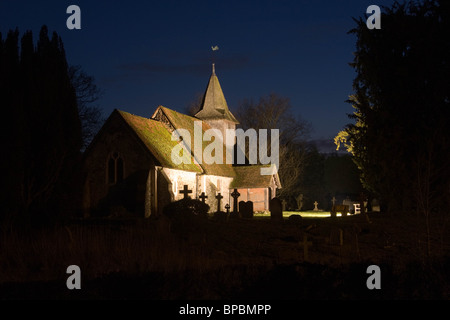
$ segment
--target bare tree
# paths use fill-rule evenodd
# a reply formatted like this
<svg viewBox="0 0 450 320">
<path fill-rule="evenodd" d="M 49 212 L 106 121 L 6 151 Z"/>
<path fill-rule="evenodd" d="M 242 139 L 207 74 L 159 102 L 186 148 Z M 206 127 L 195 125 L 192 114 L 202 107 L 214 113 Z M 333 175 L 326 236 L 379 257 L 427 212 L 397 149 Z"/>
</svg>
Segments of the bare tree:
<svg viewBox="0 0 450 320">
<path fill-rule="evenodd" d="M 263 129 L 278 129 L 280 141 L 279 150 L 279 155 L 280 167 L 278 172 L 282 185 L 282 189 L 280 189 L 278 194 L 283 197 L 296 196 L 299 191 L 299 186 L 300 178 L 303 173 L 306 164 L 307 156 L 306 140 L 311 129 L 311 125 L 300 116 L 294 114 L 290 100 L 275 93 L 272 93 L 267 96 L 261 97 L 258 102 L 248 99 L 243 100 L 237 109 L 234 113 L 240 124 L 244 130 L 251 128 L 256 130 Z M 270 143 L 267 148 L 270 150 Z"/>
<path fill-rule="evenodd" d="M 185 109 L 187 115 L 193 116 L 200 110 L 202 105 L 204 93 L 197 93 L 194 99 L 187 105 Z"/>
<path fill-rule="evenodd" d="M 100 97 L 102 93 L 95 83 L 95 79 L 91 76 L 87 75 L 81 68 L 81 66 L 69 66 L 69 76 L 76 93 L 78 110 L 82 128 L 82 148 L 84 149 L 89 145 L 93 138 L 100 128 L 104 121 L 101 109 L 99 106 L 94 104 Z"/>
</svg>

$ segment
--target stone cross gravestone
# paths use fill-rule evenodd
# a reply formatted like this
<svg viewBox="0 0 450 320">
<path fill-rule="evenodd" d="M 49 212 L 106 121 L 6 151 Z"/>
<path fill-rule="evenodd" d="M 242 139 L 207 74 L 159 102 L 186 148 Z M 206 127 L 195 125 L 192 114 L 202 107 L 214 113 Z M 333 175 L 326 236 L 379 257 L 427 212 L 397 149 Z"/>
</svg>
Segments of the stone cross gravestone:
<svg viewBox="0 0 450 320">
<path fill-rule="evenodd" d="M 238 210 L 238 199 L 240 195 L 240 193 L 236 190 L 238 189 L 234 189 L 234 190 L 231 194 L 231 195 L 233 198 L 233 213 L 237 214 Z"/>
<path fill-rule="evenodd" d="M 206 192 L 202 192 L 200 196 L 199 197 L 203 203 L 205 203 L 205 199 L 209 197 L 204 193 Z"/>
<path fill-rule="evenodd" d="M 271 215 L 271 219 L 280 221 L 283 219 L 282 204 L 279 198 L 275 197 L 269 201 L 269 208 Z"/>
<path fill-rule="evenodd" d="M 217 207 L 217 212 L 221 211 L 221 200 L 223 197 L 220 192 L 216 195 L 216 199 L 218 200 Z"/>
<path fill-rule="evenodd" d="M 188 194 L 192 193 L 192 190 L 188 190 L 188 186 L 186 185 L 184 185 L 183 189 L 179 191 L 180 193 L 184 195 L 184 199 L 189 198 L 191 197 Z"/>
<path fill-rule="evenodd" d="M 318 203 L 316 200 L 314 203 L 314 207 L 313 211 L 318 211 L 319 210 L 318 207 Z"/>
<path fill-rule="evenodd" d="M 333 198 L 331 200 L 333 206 L 334 206 L 336 202 L 336 199 L 333 195 Z"/>
</svg>

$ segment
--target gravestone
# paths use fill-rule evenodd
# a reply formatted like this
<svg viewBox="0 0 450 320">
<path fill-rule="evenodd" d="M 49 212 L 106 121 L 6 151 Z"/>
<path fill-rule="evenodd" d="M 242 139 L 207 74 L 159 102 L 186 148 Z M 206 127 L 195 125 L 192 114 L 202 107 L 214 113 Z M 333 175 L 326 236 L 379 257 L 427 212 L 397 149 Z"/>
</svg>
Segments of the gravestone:
<svg viewBox="0 0 450 320">
<path fill-rule="evenodd" d="M 239 211 L 238 217 L 239 216 L 243 217 L 242 216 L 242 212 L 245 211 L 246 207 L 246 202 L 244 201 L 239 201 L 238 205 Z"/>
<path fill-rule="evenodd" d="M 231 193 L 231 195 L 233 198 L 233 213 L 236 214 L 238 213 L 238 199 L 240 195 L 240 194 L 237 189 L 233 189 L 235 190 Z"/>
<path fill-rule="evenodd" d="M 229 208 L 230 210 L 230 205 L 227 203 L 225 206 L 226 212 L 228 216 L 230 212 Z"/>
<path fill-rule="evenodd" d="M 313 211 L 319 211 L 318 207 L 318 203 L 316 200 L 314 203 L 314 207 Z"/>
<path fill-rule="evenodd" d="M 221 200 L 223 197 L 220 192 L 216 195 L 216 199 L 218 200 L 217 207 L 217 212 L 221 211 Z"/>
<path fill-rule="evenodd" d="M 202 192 L 200 196 L 199 197 L 203 203 L 205 203 L 205 199 L 209 198 L 208 197 L 205 193 L 206 192 Z"/>
<path fill-rule="evenodd" d="M 332 206 L 334 206 L 336 202 L 336 198 L 333 196 L 332 200 L 331 198 Z"/>
<path fill-rule="evenodd" d="M 300 216 L 302 215 L 297 214 L 293 214 L 289 216 L 288 220 L 291 224 L 298 225 L 302 225 L 302 219 L 304 219 Z"/>
<path fill-rule="evenodd" d="M 271 219 L 274 220 L 280 221 L 283 219 L 282 204 L 279 198 L 275 197 L 269 201 L 269 208 L 271 215 Z"/>
<path fill-rule="evenodd" d="M 300 194 L 296 199 L 298 211 L 302 211 L 301 210 L 303 206 L 303 194 Z"/>
<path fill-rule="evenodd" d="M 253 202 L 251 201 L 247 201 L 246 206 L 247 206 L 247 210 L 248 218 L 253 218 L 254 209 Z"/>
<path fill-rule="evenodd" d="M 192 190 L 188 190 L 188 186 L 186 185 L 184 185 L 183 189 L 179 191 L 180 193 L 184 195 L 184 199 L 189 198 L 191 197 L 188 194 L 192 193 Z"/>
<path fill-rule="evenodd" d="M 239 208 L 240 214 L 242 218 L 253 218 L 253 203 L 252 201 L 248 201 L 246 202 L 243 201 L 239 202 Z"/>
</svg>

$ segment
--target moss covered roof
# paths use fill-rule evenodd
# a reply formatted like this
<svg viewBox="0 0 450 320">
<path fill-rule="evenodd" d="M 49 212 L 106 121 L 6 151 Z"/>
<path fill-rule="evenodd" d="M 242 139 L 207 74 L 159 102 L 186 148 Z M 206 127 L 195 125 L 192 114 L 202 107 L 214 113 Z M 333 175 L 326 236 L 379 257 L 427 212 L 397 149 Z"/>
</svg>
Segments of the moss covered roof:
<svg viewBox="0 0 450 320">
<path fill-rule="evenodd" d="M 155 120 L 133 115 L 127 112 L 117 110 L 117 111 L 131 128 L 137 135 L 151 153 L 157 160 L 161 166 L 177 169 L 197 172 L 201 172 L 203 171 L 200 166 L 191 161 L 191 164 L 186 164 L 182 163 L 177 165 L 171 161 L 171 155 L 172 149 L 179 143 L 176 141 L 172 141 L 171 136 L 171 132 L 160 122 Z"/>
<path fill-rule="evenodd" d="M 225 162 L 226 153 L 224 149 L 223 158 L 223 164 L 209 164 L 205 163 L 199 164 L 193 161 L 195 156 L 191 155 L 191 164 L 186 164 L 182 163 L 178 165 L 172 162 L 171 157 L 172 149 L 180 142 L 171 140 L 172 134 L 169 126 L 178 129 L 184 129 L 188 130 L 191 136 L 191 146 L 190 150 L 194 150 L 193 146 L 194 140 L 194 121 L 200 121 L 199 119 L 180 113 L 165 107 L 160 106 L 155 112 L 154 117 L 159 110 L 164 114 L 170 125 L 164 122 L 131 114 L 125 111 L 115 110 L 136 134 L 148 150 L 162 166 L 176 169 L 196 172 L 219 176 L 234 177 L 231 188 L 259 188 L 272 186 L 271 185 L 273 175 L 261 175 L 260 171 L 262 167 L 269 167 L 270 165 L 233 166 Z M 206 122 L 202 121 L 202 135 L 207 130 L 211 128 Z M 211 143 L 210 141 L 203 141 L 202 147 L 203 149 Z"/>
<path fill-rule="evenodd" d="M 273 175 L 261 175 L 261 168 L 267 167 L 266 168 L 270 167 L 270 165 L 251 165 L 247 166 L 235 166 L 234 169 L 236 173 L 236 177 L 231 184 L 230 188 L 253 188 L 270 187 L 272 181 Z"/>
<path fill-rule="evenodd" d="M 162 106 L 157 108 L 162 110 L 174 128 L 179 129 L 185 129 L 189 131 L 191 138 L 191 150 L 194 150 L 194 121 L 201 121 L 199 119 L 183 114 Z M 224 147 L 223 152 L 223 157 L 222 164 L 215 164 L 217 163 L 207 164 L 203 160 L 201 166 L 206 174 L 213 175 L 221 176 L 234 177 L 235 173 L 231 164 L 226 164 L 226 153 Z M 206 130 L 211 129 L 211 128 L 206 122 L 202 121 L 202 135 L 204 134 Z M 212 142 L 208 141 L 202 141 L 202 151 Z"/>
</svg>

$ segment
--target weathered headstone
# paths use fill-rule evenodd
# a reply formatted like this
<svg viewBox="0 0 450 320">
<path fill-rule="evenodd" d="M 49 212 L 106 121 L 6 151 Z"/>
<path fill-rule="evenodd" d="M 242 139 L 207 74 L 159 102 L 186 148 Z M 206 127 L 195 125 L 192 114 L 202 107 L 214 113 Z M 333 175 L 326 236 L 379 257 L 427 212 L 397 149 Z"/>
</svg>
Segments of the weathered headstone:
<svg viewBox="0 0 450 320">
<path fill-rule="evenodd" d="M 292 224 L 297 225 L 301 225 L 302 223 L 302 219 L 304 219 L 300 216 L 302 215 L 297 214 L 293 214 L 289 216 L 288 221 Z"/>
<path fill-rule="evenodd" d="M 226 211 L 227 215 L 230 213 L 230 205 L 227 203 L 225 206 Z"/>
<path fill-rule="evenodd" d="M 246 210 L 246 202 L 244 201 L 239 201 L 238 206 L 239 211 L 238 215 L 234 215 L 234 216 L 239 217 L 239 216 L 242 217 L 242 212 Z"/>
<path fill-rule="evenodd" d="M 276 197 L 275 197 L 269 201 L 269 208 L 271 215 L 271 219 L 281 221 L 283 218 L 282 205 L 280 199 Z"/>
<path fill-rule="evenodd" d="M 253 218 L 253 203 L 252 201 L 248 201 L 246 202 L 242 201 L 238 204 L 240 204 L 239 208 L 240 212 L 242 218 Z"/>
<path fill-rule="evenodd" d="M 247 213 L 249 218 L 253 218 L 254 210 L 253 202 L 251 201 L 247 201 L 246 206 L 247 204 Z"/>
<path fill-rule="evenodd" d="M 313 211 L 318 211 L 319 210 L 318 207 L 318 203 L 316 200 L 314 203 L 314 207 Z"/>
<path fill-rule="evenodd" d="M 332 199 L 331 198 L 332 206 L 334 206 L 336 202 L 336 199 L 334 195 Z"/>
<path fill-rule="evenodd" d="M 179 191 L 180 193 L 184 195 L 184 199 L 189 198 L 191 197 L 188 194 L 192 193 L 192 190 L 188 190 L 188 186 L 186 185 L 184 185 L 183 189 Z"/>
</svg>

